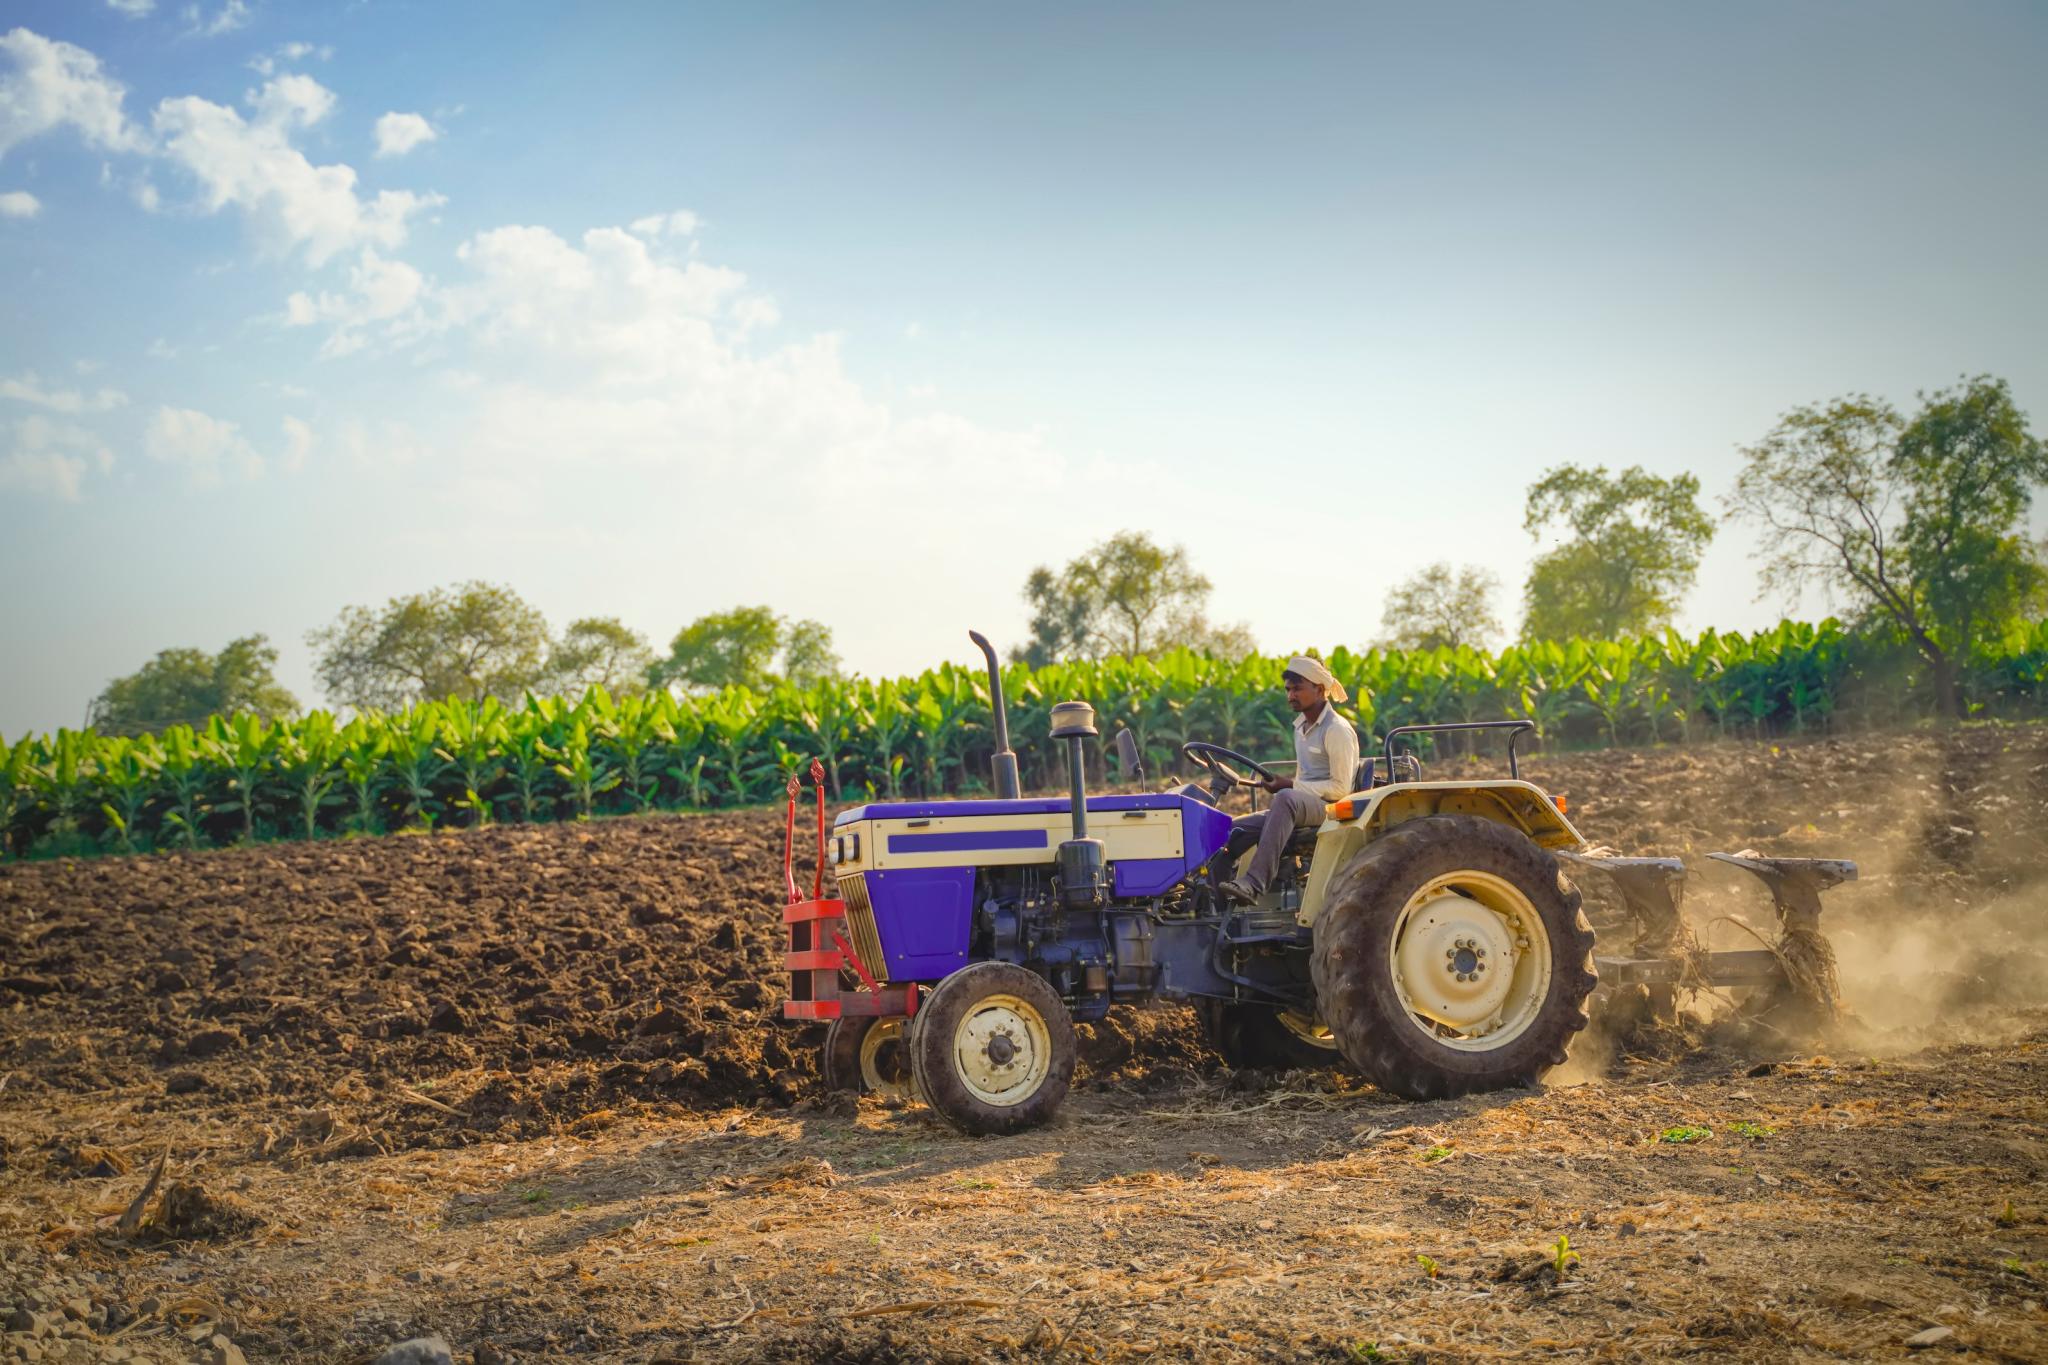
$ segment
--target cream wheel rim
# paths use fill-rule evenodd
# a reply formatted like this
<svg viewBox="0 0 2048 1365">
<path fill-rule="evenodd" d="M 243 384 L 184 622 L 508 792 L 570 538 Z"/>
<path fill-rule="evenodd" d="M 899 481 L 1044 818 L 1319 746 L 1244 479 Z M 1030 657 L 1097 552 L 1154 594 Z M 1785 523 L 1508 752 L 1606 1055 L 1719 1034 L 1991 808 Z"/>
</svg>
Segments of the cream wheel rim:
<svg viewBox="0 0 2048 1365">
<path fill-rule="evenodd" d="M 1035 1095 L 1051 1069 L 1051 1032 L 1040 1010 L 1020 997 L 997 993 L 975 1002 L 957 1024 L 951 1046 L 955 1071 L 964 1085 L 977 1099 L 996 1107 L 1012 1107 Z"/>
<path fill-rule="evenodd" d="M 1551 947 L 1538 910 L 1525 893 L 1502 877 L 1475 870 L 1461 870 L 1432 879 L 1411 895 L 1394 922 L 1388 957 L 1391 979 L 1410 1023 L 1437 1043 L 1464 1051 L 1490 1051 L 1506 1046 L 1527 1031 L 1541 1013 L 1552 975 Z"/>
<path fill-rule="evenodd" d="M 1337 1050 L 1337 1044 L 1333 1033 L 1320 1016 L 1293 1009 L 1276 1010 L 1276 1017 L 1283 1027 L 1296 1037 L 1314 1047 L 1332 1051 Z"/>
<path fill-rule="evenodd" d="M 897 1017 L 885 1017 L 877 1020 L 866 1032 L 861 1041 L 859 1052 L 859 1064 L 863 1082 L 867 1090 L 883 1095 L 908 1096 L 911 1087 L 903 1052 L 905 1037 L 904 1019 Z M 884 1068 L 884 1051 L 892 1045 L 897 1049 L 891 1059 L 895 1065 Z"/>
</svg>

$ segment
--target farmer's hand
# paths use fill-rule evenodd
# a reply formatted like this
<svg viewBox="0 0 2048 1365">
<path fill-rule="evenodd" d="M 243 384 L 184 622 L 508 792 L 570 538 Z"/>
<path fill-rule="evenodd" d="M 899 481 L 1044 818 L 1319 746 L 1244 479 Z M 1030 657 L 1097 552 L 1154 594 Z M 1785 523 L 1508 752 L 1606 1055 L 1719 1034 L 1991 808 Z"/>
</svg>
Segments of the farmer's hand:
<svg viewBox="0 0 2048 1365">
<path fill-rule="evenodd" d="M 1294 786 L 1293 779 L 1283 776 L 1267 776 L 1261 780 L 1260 785 L 1270 794 Z"/>
</svg>

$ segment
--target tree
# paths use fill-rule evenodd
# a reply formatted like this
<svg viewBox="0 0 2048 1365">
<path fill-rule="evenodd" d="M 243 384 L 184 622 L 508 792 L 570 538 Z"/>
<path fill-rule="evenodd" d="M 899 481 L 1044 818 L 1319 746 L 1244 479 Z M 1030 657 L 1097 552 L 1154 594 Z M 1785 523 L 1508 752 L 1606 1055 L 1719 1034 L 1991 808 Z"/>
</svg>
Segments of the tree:
<svg viewBox="0 0 2048 1365">
<path fill-rule="evenodd" d="M 1527 639 L 1561 639 L 1576 636 L 1609 639 L 1644 633 L 1666 626 L 1690 585 L 1715 527 L 1698 503 L 1699 479 L 1690 473 L 1660 478 L 1635 465 L 1611 477 L 1604 465 L 1589 469 L 1568 464 L 1549 471 L 1528 491 L 1524 528 L 1535 538 L 1554 523 L 1561 523 L 1570 537 L 1536 558 L 1526 586 L 1523 636 Z"/>
<path fill-rule="evenodd" d="M 1017 654 L 1035 667 L 1057 660 L 1118 655 L 1136 657 L 1183 645 L 1198 649 L 1249 645 L 1249 633 L 1242 625 L 1218 628 L 1207 622 L 1205 608 L 1212 584 L 1192 568 L 1184 547 L 1163 548 L 1142 532 L 1120 532 L 1070 562 L 1057 574 L 1044 565 L 1032 571 L 1023 593 L 1033 609 L 1030 643 Z"/>
<path fill-rule="evenodd" d="M 215 656 L 195 648 L 165 649 L 133 675 L 113 680 L 91 705 L 88 723 L 104 733 L 129 735 L 157 731 L 177 723 L 203 728 L 209 715 L 249 711 L 268 721 L 298 712 L 298 702 L 273 676 L 278 654 L 263 634 L 234 639 Z"/>
<path fill-rule="evenodd" d="M 381 610 L 347 607 L 333 624 L 306 637 L 316 652 L 316 671 L 326 693 L 336 703 L 360 709 L 395 710 L 422 700 L 453 696 L 475 702 L 489 695 L 513 703 L 527 690 L 538 690 L 545 681 L 551 642 L 545 618 L 508 587 L 475 581 L 390 600 Z"/>
<path fill-rule="evenodd" d="M 1382 647 L 1392 649 L 1427 649 L 1462 646 L 1487 647 L 1503 630 L 1491 603 L 1500 584 L 1495 574 L 1469 565 L 1455 570 L 1448 562 L 1438 561 L 1416 572 L 1389 591 L 1382 618 Z"/>
<path fill-rule="evenodd" d="M 1745 465 L 1727 502 L 1730 514 L 1761 526 L 1762 590 L 1797 592 L 1811 582 L 1844 596 L 1866 616 L 1889 623 L 1927 661 L 1944 714 L 1961 714 L 1968 705 L 1958 686 L 1959 671 L 1977 642 L 2006 630 L 2041 605 L 2048 572 L 2022 532 L 2033 489 L 2048 482 L 2048 450 L 2031 434 L 2004 381 L 1981 376 L 1928 396 L 1910 424 L 1887 404 L 1862 394 L 1789 411 L 1761 442 L 1744 450 Z"/>
<path fill-rule="evenodd" d="M 783 634 L 783 662 L 785 675 L 793 682 L 801 686 L 840 676 L 842 660 L 833 647 L 831 630 L 818 621 L 806 619 L 786 624 Z"/>
<path fill-rule="evenodd" d="M 648 672 L 656 656 L 644 637 L 615 618 L 581 618 L 568 626 L 554 646 L 548 662 L 546 688 L 550 693 L 580 696 L 593 686 L 601 686 L 616 697 L 646 690 Z"/>
<path fill-rule="evenodd" d="M 829 628 L 811 619 L 790 623 L 763 605 L 705 615 L 682 629 L 672 640 L 669 654 L 647 672 L 651 684 L 689 691 L 714 692 L 733 685 L 754 686 L 781 675 L 802 683 L 837 675 L 840 663 Z M 774 670 L 778 654 L 783 660 L 782 674 Z"/>
</svg>

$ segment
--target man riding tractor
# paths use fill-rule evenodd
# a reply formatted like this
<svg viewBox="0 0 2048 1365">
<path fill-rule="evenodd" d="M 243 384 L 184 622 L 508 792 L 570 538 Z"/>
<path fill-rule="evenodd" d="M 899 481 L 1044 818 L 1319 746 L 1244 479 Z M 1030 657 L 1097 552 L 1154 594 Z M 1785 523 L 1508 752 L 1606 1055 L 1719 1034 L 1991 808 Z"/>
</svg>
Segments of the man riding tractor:
<svg viewBox="0 0 2048 1365">
<path fill-rule="evenodd" d="M 1360 752 L 1356 732 L 1331 704 L 1349 700 L 1345 688 L 1319 659 L 1299 655 L 1288 661 L 1283 677 L 1288 706 L 1296 715 L 1294 726 L 1295 776 L 1266 775 L 1257 783 L 1273 796 L 1268 810 L 1236 818 L 1220 864 L 1227 867 L 1256 841 L 1257 849 L 1241 876 L 1221 883 L 1220 892 L 1241 904 L 1255 903 L 1274 875 L 1289 840 L 1298 829 L 1319 827 L 1326 819 L 1328 804 L 1349 795 Z"/>
</svg>

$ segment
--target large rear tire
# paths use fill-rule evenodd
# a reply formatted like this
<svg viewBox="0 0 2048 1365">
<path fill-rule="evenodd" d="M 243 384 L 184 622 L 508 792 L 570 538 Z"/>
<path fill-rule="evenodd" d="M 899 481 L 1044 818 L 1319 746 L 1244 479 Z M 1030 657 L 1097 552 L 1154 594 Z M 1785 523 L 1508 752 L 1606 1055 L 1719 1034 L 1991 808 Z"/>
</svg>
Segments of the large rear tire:
<svg viewBox="0 0 2048 1365">
<path fill-rule="evenodd" d="M 1586 1001 L 1594 988 L 1593 933 L 1582 912 L 1580 894 L 1561 873 L 1556 859 L 1517 830 L 1474 816 L 1433 816 L 1405 822 L 1364 848 L 1334 881 L 1315 925 L 1311 969 L 1318 1007 L 1345 1057 L 1375 1086 L 1419 1101 L 1533 1084 L 1550 1068 L 1565 1062 L 1569 1042 L 1587 1023 Z"/>
<path fill-rule="evenodd" d="M 1048 983 L 1035 973 L 1012 963 L 991 961 L 969 965 L 938 983 L 921 1004 L 907 1039 L 918 1092 L 940 1117 L 961 1131 L 976 1135 L 1012 1133 L 1044 1123 L 1054 1115 L 1068 1092 L 1077 1058 L 1076 1036 L 1069 1012 Z"/>
</svg>

